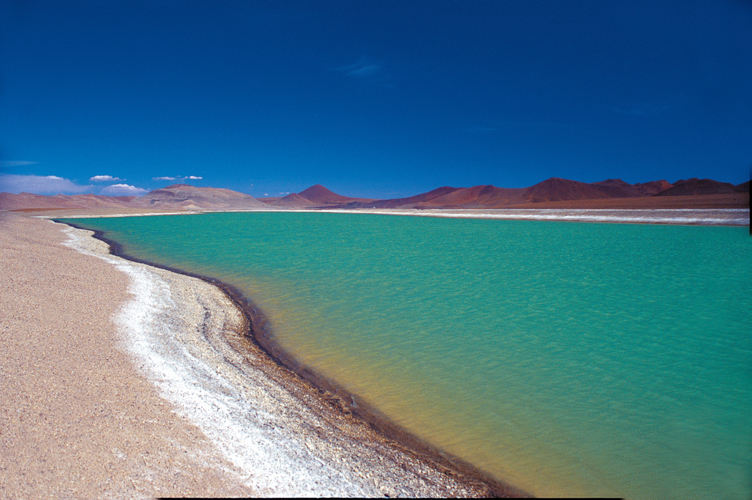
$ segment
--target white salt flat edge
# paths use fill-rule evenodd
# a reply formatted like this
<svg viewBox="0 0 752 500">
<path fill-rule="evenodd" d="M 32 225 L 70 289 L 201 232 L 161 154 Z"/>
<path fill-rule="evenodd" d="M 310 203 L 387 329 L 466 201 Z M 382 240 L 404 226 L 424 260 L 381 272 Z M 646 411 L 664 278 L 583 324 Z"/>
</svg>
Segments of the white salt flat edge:
<svg viewBox="0 0 752 500">
<path fill-rule="evenodd" d="M 362 213 L 384 215 L 417 216 L 430 217 L 488 219 L 513 220 L 570 221 L 591 222 L 648 223 L 718 225 L 749 225 L 750 221 L 748 209 L 577 209 L 486 209 L 455 211 L 446 209 L 406 210 L 395 209 L 387 210 L 370 209 L 362 210 L 331 209 L 327 213 Z M 298 212 L 312 212 L 309 210 L 301 210 Z"/>
</svg>

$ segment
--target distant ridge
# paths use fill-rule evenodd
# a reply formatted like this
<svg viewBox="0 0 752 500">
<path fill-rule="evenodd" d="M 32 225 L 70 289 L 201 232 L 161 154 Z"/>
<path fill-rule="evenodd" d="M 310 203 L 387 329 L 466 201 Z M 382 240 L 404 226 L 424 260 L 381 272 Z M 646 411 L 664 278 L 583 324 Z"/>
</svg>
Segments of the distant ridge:
<svg viewBox="0 0 752 500">
<path fill-rule="evenodd" d="M 671 188 L 673 186 L 665 180 L 659 180 L 646 183 L 638 183 L 634 185 L 638 190 L 642 196 L 654 195 Z"/>
<path fill-rule="evenodd" d="M 559 178 L 551 178 L 526 189 L 523 197 L 527 202 L 536 203 L 544 201 L 553 201 L 576 200 L 606 198 L 611 197 L 602 189 L 598 186 Z M 602 186 L 607 188 L 610 186 Z"/>
<path fill-rule="evenodd" d="M 65 195 L 45 196 L 26 193 L 17 194 L 0 193 L 0 210 L 64 209 L 124 208 L 129 209 L 143 208 L 165 210 L 203 210 L 244 209 L 262 208 L 266 206 L 249 195 L 226 189 L 190 186 L 185 184 L 176 184 L 152 191 L 141 197 L 106 196 L 89 194 L 81 195 Z"/>
<path fill-rule="evenodd" d="M 172 209 L 243 209 L 263 207 L 264 205 L 250 195 L 222 188 L 199 187 L 183 184 L 176 184 L 152 191 L 143 196 L 132 201 L 131 206 L 136 207 Z"/>
<path fill-rule="evenodd" d="M 526 208 L 564 204 L 569 208 L 576 207 L 578 203 L 584 207 L 593 208 L 601 205 L 615 208 L 620 206 L 648 208 L 652 205 L 649 199 L 657 195 L 686 197 L 709 195 L 726 195 L 747 193 L 747 183 L 738 186 L 709 180 L 678 181 L 679 189 L 672 191 L 673 185 L 665 180 L 651 181 L 646 183 L 630 184 L 620 179 L 610 179 L 593 183 L 586 183 L 554 177 L 526 188 L 501 188 L 491 185 L 481 185 L 468 188 L 442 187 L 410 197 L 384 200 L 359 200 L 338 195 L 320 185 L 316 185 L 298 194 L 303 198 L 320 204 L 322 208 L 344 208 L 465 209 Z M 677 199 L 670 203 L 656 201 L 661 207 L 688 206 L 740 206 L 749 201 L 738 196 L 727 196 L 716 200 L 705 199 L 701 200 Z M 630 202 L 626 199 L 646 199 L 641 202 Z M 621 202 L 615 202 L 610 200 L 625 200 Z"/>
<path fill-rule="evenodd" d="M 643 196 L 645 192 L 641 192 L 638 186 L 629 184 L 620 179 L 607 179 L 607 180 L 589 184 L 609 197 L 618 198 L 622 198 Z"/>
<path fill-rule="evenodd" d="M 739 192 L 739 188 L 729 183 L 724 183 L 709 179 L 704 179 L 693 178 L 686 180 L 678 180 L 672 187 L 657 194 L 659 196 L 675 196 L 698 195 L 703 195 Z"/>
<path fill-rule="evenodd" d="M 0 193 L 0 210 L 56 209 L 78 209 L 101 208 L 120 208 L 129 206 L 136 197 L 125 197 L 105 196 L 89 194 L 79 195 L 64 195 L 46 196 L 23 192 L 19 194 Z"/>
<path fill-rule="evenodd" d="M 293 193 L 281 198 L 264 198 L 259 200 L 247 194 L 225 189 L 176 184 L 154 190 L 141 197 L 107 196 L 89 194 L 44 196 L 27 193 L 16 194 L 0 193 L 0 210 L 89 209 L 139 209 L 181 211 L 208 210 L 212 211 L 233 210 L 255 210 L 273 207 L 281 209 L 374 208 L 401 209 L 486 209 L 509 208 L 670 208 L 691 207 L 700 208 L 749 207 L 749 182 L 737 185 L 706 179 L 679 180 L 674 185 L 664 180 L 633 184 L 627 183 L 620 179 L 610 179 L 593 183 L 586 183 L 554 177 L 526 188 L 502 188 L 491 185 L 481 185 L 465 188 L 445 186 L 410 197 L 381 200 L 349 197 L 338 194 L 317 183 L 300 193 Z"/>
<path fill-rule="evenodd" d="M 306 200 L 322 206 L 329 205 L 338 205 L 356 202 L 367 202 L 372 200 L 367 199 L 347 197 L 335 193 L 320 184 L 316 184 L 297 194 Z"/>
<path fill-rule="evenodd" d="M 296 193 L 292 193 L 280 199 L 280 203 L 292 205 L 299 204 L 308 206 L 315 205 L 316 203 Z"/>
</svg>

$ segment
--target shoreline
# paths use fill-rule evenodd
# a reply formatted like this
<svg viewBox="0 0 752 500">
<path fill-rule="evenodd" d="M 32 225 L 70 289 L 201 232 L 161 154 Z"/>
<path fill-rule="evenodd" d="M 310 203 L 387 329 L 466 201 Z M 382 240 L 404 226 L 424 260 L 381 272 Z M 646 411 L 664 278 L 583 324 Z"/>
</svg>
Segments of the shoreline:
<svg viewBox="0 0 752 500">
<path fill-rule="evenodd" d="M 51 219 L 80 218 L 156 216 L 165 215 L 194 215 L 208 213 L 337 213 L 446 218 L 496 220 L 516 220 L 597 223 L 643 224 L 654 225 L 692 225 L 737 227 L 750 225 L 750 208 L 660 208 L 654 209 L 632 208 L 519 208 L 497 209 L 347 209 L 335 208 L 283 209 L 270 207 L 251 210 L 205 210 L 150 212 L 135 212 L 123 213 L 117 210 L 107 211 L 93 209 L 73 210 L 26 209 L 18 212 L 34 217 Z"/>
<path fill-rule="evenodd" d="M 123 252 L 122 247 L 97 230 L 92 237 L 106 244 L 111 255 L 133 262 L 186 277 L 198 279 L 217 289 L 231 300 L 244 316 L 246 325 L 240 337 L 233 338 L 225 332 L 223 340 L 247 361 L 251 358 L 264 375 L 280 385 L 300 402 L 315 410 L 317 416 L 341 431 L 343 426 L 348 427 L 349 441 L 346 445 L 353 445 L 357 441 L 365 442 L 370 449 L 378 448 L 381 462 L 387 456 L 402 455 L 396 461 L 404 472 L 414 469 L 405 463 L 416 461 L 419 469 L 433 469 L 418 474 L 426 478 L 431 477 L 439 491 L 413 491 L 407 494 L 491 496 L 498 497 L 528 497 L 527 493 L 496 479 L 457 457 L 452 457 L 400 428 L 329 379 L 320 376 L 314 371 L 302 365 L 278 346 L 267 327 L 268 323 L 262 312 L 240 290 L 210 277 L 194 274 L 129 256 Z M 62 220 L 53 221 L 91 234 L 92 231 Z"/>
</svg>

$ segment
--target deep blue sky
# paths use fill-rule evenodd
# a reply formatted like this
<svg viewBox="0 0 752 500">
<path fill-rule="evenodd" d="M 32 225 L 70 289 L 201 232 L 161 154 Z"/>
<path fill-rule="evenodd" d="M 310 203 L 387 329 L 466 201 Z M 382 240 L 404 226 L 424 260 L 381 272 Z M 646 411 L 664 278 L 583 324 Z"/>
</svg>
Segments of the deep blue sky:
<svg viewBox="0 0 752 500">
<path fill-rule="evenodd" d="M 227 187 L 259 196 L 300 191 L 317 182 L 343 194 L 384 198 L 412 195 L 444 185 L 524 187 L 554 176 L 589 182 L 618 177 L 630 183 L 704 176 L 736 184 L 747 181 L 752 163 L 752 2 L 743 0 L 668 0 L 316 1 L 69 0 L 65 1 L 9 0 L 0 3 L 0 191 L 140 193 L 133 188 L 105 188 L 116 183 L 148 190 L 181 181 L 203 186 Z M 110 176 L 118 179 L 89 180 L 95 176 Z"/>
</svg>

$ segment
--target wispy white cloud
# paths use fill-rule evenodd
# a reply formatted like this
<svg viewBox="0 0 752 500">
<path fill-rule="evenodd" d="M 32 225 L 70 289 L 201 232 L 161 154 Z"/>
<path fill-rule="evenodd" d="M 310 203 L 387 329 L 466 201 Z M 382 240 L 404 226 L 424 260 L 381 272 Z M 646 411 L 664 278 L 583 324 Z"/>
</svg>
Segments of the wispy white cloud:
<svg viewBox="0 0 752 500">
<path fill-rule="evenodd" d="M 67 194 L 78 194 L 93 190 L 93 186 L 89 185 L 80 185 L 68 179 L 52 175 L 48 176 L 4 174 L 6 175 L 0 175 L 0 192 L 7 192 L 17 194 L 23 192 L 44 195 Z"/>
<path fill-rule="evenodd" d="M 130 185 L 126 184 L 115 184 L 106 187 L 102 189 L 101 194 L 115 196 L 140 196 L 149 192 L 145 189 Z"/>
<path fill-rule="evenodd" d="M 115 177 L 108 175 L 97 175 L 92 177 L 88 180 L 91 182 L 110 182 L 121 181 L 126 180 L 116 177 Z"/>
<path fill-rule="evenodd" d="M 0 161 L 0 168 L 5 167 L 12 167 L 30 165 L 36 164 L 38 162 L 32 161 Z"/>
<path fill-rule="evenodd" d="M 191 175 L 189 176 L 168 176 L 154 177 L 151 179 L 158 181 L 164 181 L 187 180 L 202 180 L 204 177 Z"/>
<path fill-rule="evenodd" d="M 356 63 L 356 64 L 343 68 L 343 70 L 347 76 L 349 76 L 361 78 L 371 76 L 377 73 L 382 70 L 382 65 L 375 63 Z"/>
<path fill-rule="evenodd" d="M 351 78 L 378 84 L 389 87 L 393 87 L 392 83 L 393 79 L 387 70 L 383 62 L 373 60 L 365 56 L 362 56 L 354 63 L 336 68 L 335 70 Z"/>
</svg>

